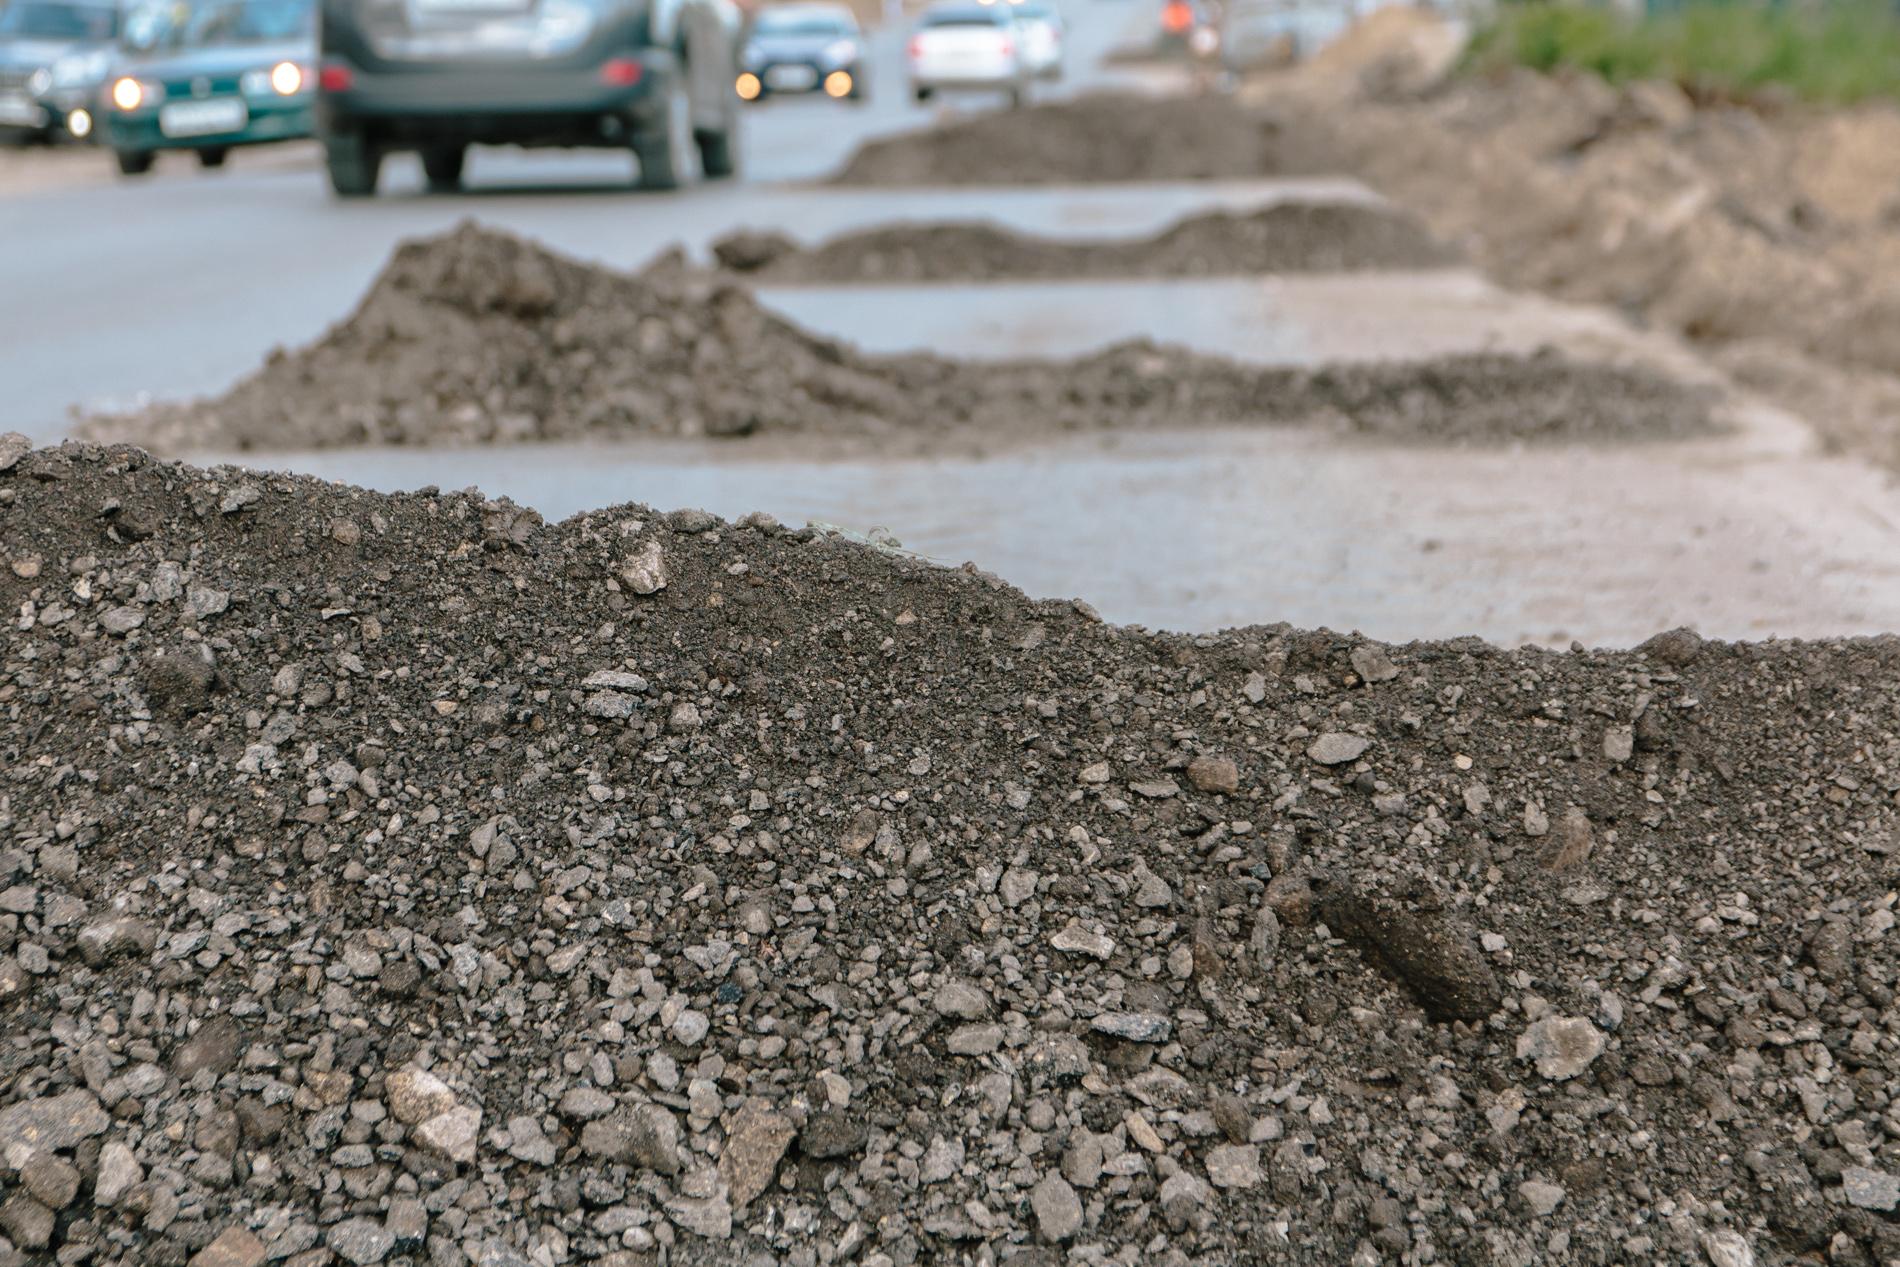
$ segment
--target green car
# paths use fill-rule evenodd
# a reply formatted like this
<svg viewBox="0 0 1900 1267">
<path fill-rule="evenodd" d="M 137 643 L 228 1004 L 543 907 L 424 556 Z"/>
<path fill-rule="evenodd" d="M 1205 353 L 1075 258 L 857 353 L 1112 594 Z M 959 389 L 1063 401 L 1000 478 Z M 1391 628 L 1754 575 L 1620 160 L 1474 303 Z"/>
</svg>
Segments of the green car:
<svg viewBox="0 0 1900 1267">
<path fill-rule="evenodd" d="M 114 151 L 121 172 L 130 177 L 148 172 L 160 150 L 193 150 L 204 167 L 220 167 L 231 148 L 311 137 L 314 126 L 314 5 L 312 0 L 239 0 L 195 8 L 187 19 L 155 44 L 118 63 L 99 104 L 103 139 Z"/>
</svg>

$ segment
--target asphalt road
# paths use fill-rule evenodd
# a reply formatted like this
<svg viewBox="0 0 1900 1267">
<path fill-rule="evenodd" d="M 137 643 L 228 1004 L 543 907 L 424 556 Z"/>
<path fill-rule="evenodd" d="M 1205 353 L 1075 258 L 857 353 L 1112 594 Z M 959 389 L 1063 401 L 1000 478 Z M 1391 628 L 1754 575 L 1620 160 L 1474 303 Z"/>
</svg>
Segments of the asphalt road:
<svg viewBox="0 0 1900 1267">
<path fill-rule="evenodd" d="M 182 397 L 215 392 L 254 367 L 273 346 L 304 342 L 347 313 L 396 242 L 473 217 L 537 237 L 563 250 L 616 265 L 635 265 L 676 242 L 702 241 L 715 227 L 768 226 L 789 230 L 924 215 L 933 201 L 930 193 L 874 194 L 853 214 L 854 195 L 800 189 L 835 169 L 868 136 L 928 126 L 940 111 L 910 102 L 902 78 L 903 29 L 874 34 L 872 100 L 861 107 L 803 98 L 777 100 L 747 113 L 742 180 L 661 195 L 632 192 L 632 155 L 601 151 L 477 151 L 471 159 L 464 193 L 430 196 L 412 157 L 390 162 L 376 200 L 342 205 L 330 199 L 315 162 L 250 161 L 241 152 L 225 172 L 201 172 L 184 157 L 173 158 L 150 180 L 38 185 L 10 194 L 0 189 L 0 426 L 46 441 L 63 435 L 70 406 L 111 407 L 149 396 Z M 1039 91 L 1063 96 L 1111 80 L 1100 59 L 1150 15 L 1148 0 L 1072 0 L 1069 77 Z M 998 109 L 1002 102 L 971 97 L 948 109 Z"/>
</svg>

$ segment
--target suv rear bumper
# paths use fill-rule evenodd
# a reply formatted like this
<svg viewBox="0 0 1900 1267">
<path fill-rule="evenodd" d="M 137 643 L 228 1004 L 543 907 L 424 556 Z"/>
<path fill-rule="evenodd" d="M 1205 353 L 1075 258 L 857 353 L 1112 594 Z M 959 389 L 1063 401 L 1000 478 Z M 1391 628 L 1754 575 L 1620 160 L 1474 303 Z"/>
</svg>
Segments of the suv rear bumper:
<svg viewBox="0 0 1900 1267">
<path fill-rule="evenodd" d="M 319 91 L 317 107 L 320 132 L 365 132 L 384 142 L 443 143 L 586 144 L 621 145 L 646 114 L 662 108 L 669 79 L 676 72 L 671 55 L 648 49 L 623 56 L 642 68 L 633 83 L 607 82 L 600 67 L 407 63 L 398 68 L 365 69 L 326 58 L 325 65 L 343 64 L 349 72 L 349 87 Z"/>
</svg>

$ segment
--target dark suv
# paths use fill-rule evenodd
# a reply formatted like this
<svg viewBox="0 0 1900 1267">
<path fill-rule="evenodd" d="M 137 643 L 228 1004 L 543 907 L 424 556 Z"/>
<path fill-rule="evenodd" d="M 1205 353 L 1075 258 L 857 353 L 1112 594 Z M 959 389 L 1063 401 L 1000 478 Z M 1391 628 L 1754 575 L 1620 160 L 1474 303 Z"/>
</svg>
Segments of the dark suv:
<svg viewBox="0 0 1900 1267">
<path fill-rule="evenodd" d="M 735 171 L 739 104 L 734 88 L 739 14 L 729 0 L 320 0 L 317 118 L 333 190 L 344 197 L 373 194 L 383 155 L 402 148 L 419 151 L 431 189 L 458 185 L 468 144 L 630 147 L 638 157 L 642 187 L 675 189 L 698 173 L 717 178 Z"/>
</svg>

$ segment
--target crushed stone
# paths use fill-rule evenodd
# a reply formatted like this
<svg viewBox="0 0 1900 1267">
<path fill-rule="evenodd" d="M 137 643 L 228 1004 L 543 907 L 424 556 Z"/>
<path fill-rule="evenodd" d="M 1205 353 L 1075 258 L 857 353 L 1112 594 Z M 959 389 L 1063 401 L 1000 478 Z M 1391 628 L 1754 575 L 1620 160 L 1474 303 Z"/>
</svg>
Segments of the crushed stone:
<svg viewBox="0 0 1900 1267">
<path fill-rule="evenodd" d="M 745 231 L 714 243 L 714 257 L 728 270 L 765 283 L 917 282 L 1049 278 L 1190 277 L 1442 267 L 1458 262 L 1457 254 L 1436 241 L 1413 217 L 1392 208 L 1352 203 L 1287 203 L 1245 213 L 1218 212 L 1192 216 L 1145 240 L 1078 242 L 1034 237 L 985 223 L 893 225 L 847 234 L 807 249 L 775 232 Z"/>
<path fill-rule="evenodd" d="M 380 495 L 308 479 L 163 464 L 133 448 L 27 451 L 0 475 L 0 743 L 6 782 L 0 801 L 0 1202 L 15 1263 L 378 1262 L 442 1265 L 1023 1262 L 1884 1262 L 1900 1254 L 1895 862 L 1900 856 L 1900 639 L 1723 645 L 1678 630 L 1630 651 L 1503 651 L 1473 640 L 1379 647 L 1376 682 L 1359 637 L 1269 625 L 1192 638 L 1105 626 L 1075 603 L 1035 602 L 974 568 L 944 569 L 819 532 L 626 505 L 557 523 L 472 493 Z M 1575 815 L 1594 847 L 1559 864 L 1541 832 Z M 667 585 L 639 594 L 619 578 L 639 552 L 663 562 Z M 1320 734 L 1366 738 L 1356 758 L 1322 766 L 1308 754 Z M 177 656 L 201 661 L 200 689 L 178 689 Z M 633 706 L 602 715 L 588 700 L 611 690 Z"/>
<path fill-rule="evenodd" d="M 661 268 L 630 276 L 564 257 L 502 232 L 466 225 L 447 234 L 403 244 L 355 312 L 308 347 L 280 353 L 220 398 L 82 419 L 82 438 L 136 443 L 157 452 L 309 449 L 364 444 L 489 444 L 587 438 L 778 435 L 875 439 L 920 447 L 971 434 L 1012 441 L 1071 431 L 1222 425 L 1324 426 L 1352 435 L 1431 443 L 1678 438 L 1720 430 L 1716 396 L 1646 369 L 1575 360 L 1550 352 L 1527 356 L 1492 354 L 1306 368 L 1252 366 L 1149 343 L 1126 343 L 1071 361 L 965 362 L 923 354 L 874 357 L 808 333 L 767 311 L 743 287 Z"/>
<path fill-rule="evenodd" d="M 1322 150 L 1306 147 L 1303 135 L 1285 130 L 1273 116 L 1234 109 L 1224 98 L 1202 95 L 1159 97 L 1133 93 L 1097 92 L 1015 111 L 978 113 L 924 130 L 873 139 L 862 144 L 830 182 L 837 185 L 880 187 L 1095 183 L 1250 178 L 1338 171 Z"/>
</svg>

